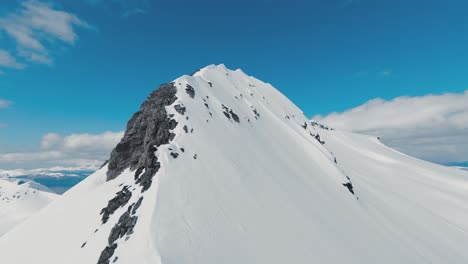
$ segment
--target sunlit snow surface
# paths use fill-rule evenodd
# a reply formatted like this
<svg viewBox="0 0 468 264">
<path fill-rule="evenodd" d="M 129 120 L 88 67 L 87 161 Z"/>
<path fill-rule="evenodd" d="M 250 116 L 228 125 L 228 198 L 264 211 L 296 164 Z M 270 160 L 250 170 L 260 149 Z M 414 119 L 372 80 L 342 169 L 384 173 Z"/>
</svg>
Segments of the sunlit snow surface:
<svg viewBox="0 0 468 264">
<path fill-rule="evenodd" d="M 0 179 L 0 237 L 10 230 L 54 200 L 58 195 L 46 191 L 46 188 L 37 184 L 31 182 L 27 182 L 21 185 L 15 183 Z M 0 261 L 2 258 L 0 255 Z"/>
<path fill-rule="evenodd" d="M 412 158 L 386 147 L 374 138 L 314 127 L 297 107 L 273 87 L 245 74 L 241 70 L 231 71 L 221 66 L 209 66 L 192 76 L 184 76 L 175 80 L 178 100 L 166 109 L 178 122 L 173 143 L 159 147 L 157 155 L 162 167 L 155 176 L 150 189 L 143 194 L 144 200 L 137 213 L 138 219 L 133 235 L 117 240 L 116 263 L 141 264 L 295 263 L 409 263 L 468 263 L 468 173 L 458 169 L 439 166 Z M 127 207 L 118 208 L 106 224 L 101 224 L 100 212 L 125 184 L 132 191 L 131 204 L 141 195 L 141 186 L 134 184 L 134 173 L 127 170 L 114 180 L 106 182 L 106 166 L 67 192 L 59 199 L 0 239 L 0 262 L 20 264 L 39 263 L 57 264 L 70 263 L 95 263 L 108 242 L 109 232 Z M 225 116 L 222 105 L 232 110 L 239 118 L 239 123 Z M 188 111 L 182 117 L 172 106 L 182 103 Z M 191 99 L 185 91 L 187 83 L 195 89 L 195 97 Z M 347 182 L 351 179 L 356 195 L 351 194 L 343 184 Z M 315 137 L 318 132 L 325 144 L 321 144 Z M 171 151 L 180 155 L 175 159 L 170 155 Z M 188 134 L 183 130 L 185 124 L 188 128 Z"/>
</svg>

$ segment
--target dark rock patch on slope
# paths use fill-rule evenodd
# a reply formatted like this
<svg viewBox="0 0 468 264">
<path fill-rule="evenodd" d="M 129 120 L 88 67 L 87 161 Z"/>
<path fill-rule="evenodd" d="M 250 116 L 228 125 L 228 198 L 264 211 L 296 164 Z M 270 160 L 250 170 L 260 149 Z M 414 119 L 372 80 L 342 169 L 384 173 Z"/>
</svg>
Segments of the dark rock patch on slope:
<svg viewBox="0 0 468 264">
<path fill-rule="evenodd" d="M 188 95 L 192 98 L 194 98 L 195 94 L 195 91 L 193 87 L 188 84 L 186 85 L 186 89 L 185 89 Z"/>
<path fill-rule="evenodd" d="M 103 224 L 107 222 L 109 218 L 117 209 L 126 205 L 130 199 L 132 195 L 133 194 L 129 191 L 127 186 L 124 186 L 121 191 L 117 192 L 115 197 L 108 201 L 108 205 L 104 208 L 101 211 L 102 218 L 102 222 Z"/>
</svg>

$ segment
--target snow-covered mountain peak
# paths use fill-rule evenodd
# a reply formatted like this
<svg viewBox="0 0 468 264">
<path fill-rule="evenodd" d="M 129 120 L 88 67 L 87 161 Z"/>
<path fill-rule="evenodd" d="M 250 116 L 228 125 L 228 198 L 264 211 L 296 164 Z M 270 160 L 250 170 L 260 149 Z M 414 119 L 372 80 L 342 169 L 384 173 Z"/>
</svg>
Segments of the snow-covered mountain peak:
<svg viewBox="0 0 468 264">
<path fill-rule="evenodd" d="M 151 94 L 129 121 L 123 138 L 113 151 L 108 164 L 66 193 L 63 197 L 29 220 L 20 228 L 0 238 L 0 257 L 8 263 L 194 263 L 404 263 L 465 263 L 468 258 L 465 247 L 468 242 L 468 211 L 462 201 L 467 201 L 466 172 L 451 170 L 408 157 L 364 136 L 335 131 L 308 120 L 299 108 L 272 86 L 245 74 L 240 70 L 232 71 L 221 65 L 210 65 L 190 75 L 185 75 L 161 86 Z M 30 254 L 17 254 L 21 250 Z"/>
</svg>

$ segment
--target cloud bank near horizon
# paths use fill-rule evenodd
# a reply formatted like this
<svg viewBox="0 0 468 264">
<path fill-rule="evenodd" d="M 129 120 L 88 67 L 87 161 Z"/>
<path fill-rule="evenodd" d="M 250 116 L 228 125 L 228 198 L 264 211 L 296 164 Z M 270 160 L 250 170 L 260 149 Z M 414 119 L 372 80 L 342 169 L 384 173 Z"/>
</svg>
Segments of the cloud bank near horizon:
<svg viewBox="0 0 468 264">
<path fill-rule="evenodd" d="M 61 166 L 63 169 L 67 167 L 80 168 L 79 170 L 94 170 L 100 167 L 104 161 L 108 159 L 111 151 L 123 136 L 124 131 L 116 132 L 108 131 L 100 134 L 72 134 L 64 136 L 54 133 L 49 133 L 43 136 L 38 149 L 31 151 L 21 151 L 0 153 L 0 168 L 5 169 L 20 169 L 47 168 Z"/>
<path fill-rule="evenodd" d="M 312 118 L 319 122 L 338 129 L 372 135 L 380 136 L 384 143 L 404 153 L 430 161 L 444 164 L 463 163 L 468 161 L 468 90 L 461 94 L 451 93 L 439 95 L 429 95 L 413 97 L 399 97 L 389 101 L 378 98 L 371 100 L 359 106 L 340 113 L 334 113 L 324 116 L 317 115 Z"/>
</svg>

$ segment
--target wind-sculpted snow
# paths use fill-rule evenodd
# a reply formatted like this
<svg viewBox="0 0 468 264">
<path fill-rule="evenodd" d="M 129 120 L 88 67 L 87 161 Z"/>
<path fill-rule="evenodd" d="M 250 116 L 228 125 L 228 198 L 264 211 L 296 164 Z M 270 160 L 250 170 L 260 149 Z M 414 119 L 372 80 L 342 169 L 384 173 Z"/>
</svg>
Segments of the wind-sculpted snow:
<svg viewBox="0 0 468 264">
<path fill-rule="evenodd" d="M 308 120 L 297 107 L 272 86 L 247 75 L 240 70 L 232 71 L 221 65 L 212 65 L 160 87 L 152 94 L 128 123 L 125 136 L 112 153 L 110 162 L 20 227 L 0 238 L 0 262 L 20 264 L 38 263 L 59 264 L 115 263 L 180 264 L 337 263 L 375 264 L 468 263 L 468 226 L 468 174 L 461 170 L 451 169 L 417 160 L 387 148 L 376 139 L 340 132 Z"/>
</svg>

